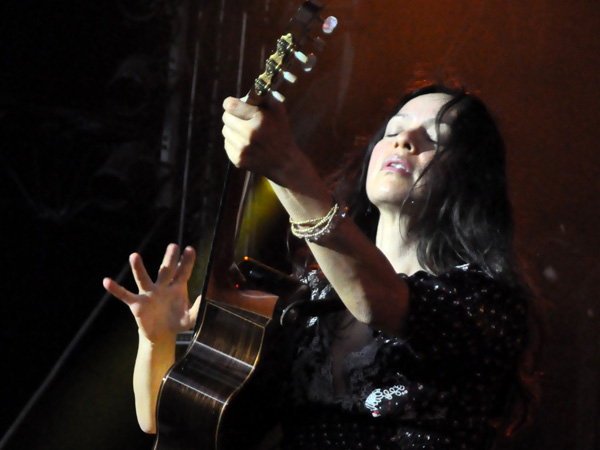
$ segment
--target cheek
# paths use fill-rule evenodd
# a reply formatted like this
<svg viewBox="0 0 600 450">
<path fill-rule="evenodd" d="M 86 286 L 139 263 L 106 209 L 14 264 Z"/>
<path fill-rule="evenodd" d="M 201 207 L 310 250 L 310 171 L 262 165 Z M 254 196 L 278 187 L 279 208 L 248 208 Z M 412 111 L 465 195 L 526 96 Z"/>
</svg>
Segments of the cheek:
<svg viewBox="0 0 600 450">
<path fill-rule="evenodd" d="M 384 149 L 385 145 L 380 141 L 374 148 L 370 158 L 368 168 L 367 167 L 366 185 L 367 195 L 369 192 L 369 188 L 371 181 L 379 170 L 381 166 L 381 155 Z"/>
<path fill-rule="evenodd" d="M 428 185 L 430 189 L 436 190 L 443 186 L 448 175 L 441 160 L 437 160 L 434 164 L 425 174 L 421 180 L 417 183 L 416 187 L 421 187 L 422 188 Z M 428 167 L 434 158 L 435 152 L 433 151 L 423 155 L 419 162 L 420 168 L 420 174 Z"/>
<path fill-rule="evenodd" d="M 372 178 L 381 166 L 381 159 L 386 147 L 386 142 L 381 141 L 376 144 L 372 152 L 369 162 L 367 173 L 367 181 Z"/>
<path fill-rule="evenodd" d="M 420 175 L 431 162 L 433 159 L 435 155 L 435 151 L 428 151 L 424 152 L 419 155 L 418 164 L 418 174 Z"/>
</svg>

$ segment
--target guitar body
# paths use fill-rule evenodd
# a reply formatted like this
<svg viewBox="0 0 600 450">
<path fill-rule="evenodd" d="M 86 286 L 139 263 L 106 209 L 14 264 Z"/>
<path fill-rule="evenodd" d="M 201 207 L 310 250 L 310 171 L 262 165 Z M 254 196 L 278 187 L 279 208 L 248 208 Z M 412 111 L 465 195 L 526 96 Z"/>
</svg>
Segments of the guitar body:
<svg viewBox="0 0 600 450">
<path fill-rule="evenodd" d="M 159 429 L 154 449 L 159 450 L 239 449 L 234 438 L 238 431 L 227 427 L 236 428 L 230 406 L 255 369 L 259 361 L 269 319 L 234 307 L 208 300 L 201 312 L 199 330 L 182 360 L 173 366 L 164 379 L 159 399 L 158 412 Z"/>
</svg>

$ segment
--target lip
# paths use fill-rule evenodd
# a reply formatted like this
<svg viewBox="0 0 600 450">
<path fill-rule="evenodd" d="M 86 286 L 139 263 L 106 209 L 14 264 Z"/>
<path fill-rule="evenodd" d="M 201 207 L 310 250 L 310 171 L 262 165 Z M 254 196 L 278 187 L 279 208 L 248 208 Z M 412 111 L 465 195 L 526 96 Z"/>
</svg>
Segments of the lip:
<svg viewBox="0 0 600 450">
<path fill-rule="evenodd" d="M 399 173 L 405 175 L 412 175 L 414 168 L 407 159 L 399 155 L 392 155 L 385 158 L 382 165 L 381 170 Z"/>
</svg>

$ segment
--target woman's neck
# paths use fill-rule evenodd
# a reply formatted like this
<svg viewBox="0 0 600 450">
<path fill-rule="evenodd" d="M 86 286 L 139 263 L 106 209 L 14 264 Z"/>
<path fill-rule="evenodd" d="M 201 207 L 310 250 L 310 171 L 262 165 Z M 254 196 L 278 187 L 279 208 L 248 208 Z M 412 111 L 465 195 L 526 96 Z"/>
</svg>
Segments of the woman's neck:
<svg viewBox="0 0 600 450">
<path fill-rule="evenodd" d="M 377 246 L 388 259 L 397 273 L 403 273 L 410 275 L 420 270 L 424 270 L 417 258 L 417 242 L 409 238 L 407 230 L 408 221 L 407 217 L 399 214 L 388 213 L 381 211 L 377 229 L 376 242 Z"/>
</svg>

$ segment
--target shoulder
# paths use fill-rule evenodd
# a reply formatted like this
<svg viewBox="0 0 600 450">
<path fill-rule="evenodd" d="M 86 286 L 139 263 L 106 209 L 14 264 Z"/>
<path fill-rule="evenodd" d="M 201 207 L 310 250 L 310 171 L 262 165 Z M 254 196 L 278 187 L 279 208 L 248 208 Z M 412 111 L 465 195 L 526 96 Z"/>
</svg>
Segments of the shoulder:
<svg viewBox="0 0 600 450">
<path fill-rule="evenodd" d="M 460 303 L 464 306 L 473 306 L 482 302 L 496 301 L 525 305 L 525 296 L 523 292 L 510 286 L 507 282 L 491 276 L 474 264 L 464 264 L 439 274 L 432 274 L 421 270 L 410 276 L 399 274 L 408 283 L 412 299 L 434 299 L 440 302 L 445 300 L 452 299 Z"/>
<path fill-rule="evenodd" d="M 401 275 L 409 285 L 410 293 L 410 304 L 405 333 L 434 348 L 447 350 L 448 355 L 468 354 L 472 355 L 495 348 L 498 352 L 517 350 L 522 346 L 527 332 L 528 300 L 524 292 L 499 279 L 492 277 L 474 265 L 464 265 L 436 275 L 425 272 L 418 272 L 410 276 Z"/>
</svg>

